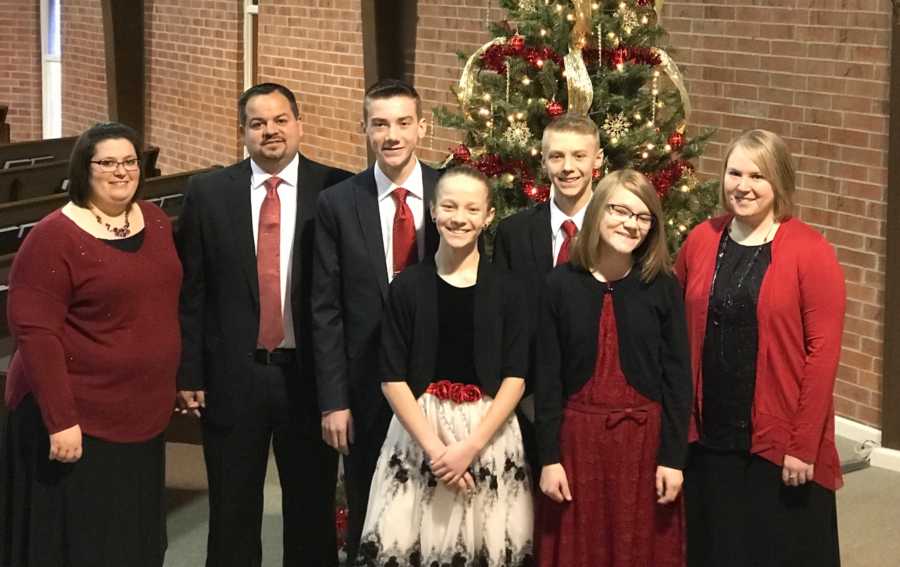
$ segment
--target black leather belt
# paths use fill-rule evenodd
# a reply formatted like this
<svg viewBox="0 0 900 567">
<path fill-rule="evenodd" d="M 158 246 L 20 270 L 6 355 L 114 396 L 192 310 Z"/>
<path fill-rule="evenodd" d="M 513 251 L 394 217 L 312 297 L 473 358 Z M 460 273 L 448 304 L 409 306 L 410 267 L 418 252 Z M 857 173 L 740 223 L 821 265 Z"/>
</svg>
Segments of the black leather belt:
<svg viewBox="0 0 900 567">
<path fill-rule="evenodd" d="M 296 362 L 295 349 L 282 349 L 280 348 L 273 351 L 268 351 L 264 349 L 257 349 L 254 353 L 254 361 L 260 364 L 269 365 L 285 366 Z"/>
</svg>

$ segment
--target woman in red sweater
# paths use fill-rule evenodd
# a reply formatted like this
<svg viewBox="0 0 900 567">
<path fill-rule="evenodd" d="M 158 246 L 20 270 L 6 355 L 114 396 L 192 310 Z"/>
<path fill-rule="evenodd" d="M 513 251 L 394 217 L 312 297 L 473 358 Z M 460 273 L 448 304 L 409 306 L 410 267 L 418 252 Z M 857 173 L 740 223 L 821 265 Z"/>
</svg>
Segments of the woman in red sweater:
<svg viewBox="0 0 900 567">
<path fill-rule="evenodd" d="M 154 205 L 137 200 L 142 184 L 137 134 L 125 125 L 110 123 L 93 126 L 77 140 L 69 166 L 69 203 L 46 217 L 31 230 L 15 257 L 9 280 L 8 320 L 17 345 L 9 370 L 5 401 L 10 411 L 0 442 L 0 565 L 26 567 L 161 567 L 165 553 L 164 478 L 164 430 L 173 411 L 180 340 L 177 311 L 181 272 L 167 215 Z"/>
<path fill-rule="evenodd" d="M 691 232 L 679 254 L 675 269 L 684 289 L 694 377 L 695 399 L 691 423 L 691 457 L 685 476 L 689 566 L 804 566 L 827 567 L 839 565 L 835 491 L 842 484 L 839 460 L 835 449 L 832 393 L 840 354 L 845 302 L 844 278 L 834 251 L 820 233 L 790 215 L 795 177 L 789 151 L 781 138 L 763 129 L 744 132 L 725 151 L 721 198 L 726 214 L 703 223 Z"/>
</svg>

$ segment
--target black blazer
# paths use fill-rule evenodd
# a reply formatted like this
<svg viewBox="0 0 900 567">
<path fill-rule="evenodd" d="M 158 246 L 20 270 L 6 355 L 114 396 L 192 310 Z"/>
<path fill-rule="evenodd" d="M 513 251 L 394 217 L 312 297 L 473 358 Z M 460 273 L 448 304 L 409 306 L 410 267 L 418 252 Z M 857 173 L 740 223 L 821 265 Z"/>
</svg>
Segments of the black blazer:
<svg viewBox="0 0 900 567">
<path fill-rule="evenodd" d="M 252 357 L 257 345 L 259 316 L 259 293 L 250 199 L 251 168 L 249 158 L 229 167 L 195 176 L 190 179 L 176 233 L 176 244 L 184 269 L 180 306 L 182 337 L 182 354 L 177 387 L 184 390 L 206 390 L 206 417 L 213 422 L 228 425 L 239 416 L 252 379 Z M 310 329 L 310 307 L 309 300 L 314 232 L 313 225 L 318 194 L 326 187 L 350 176 L 348 172 L 319 164 L 300 155 L 298 170 L 298 205 L 293 250 L 290 297 L 296 338 L 300 374 L 289 388 L 318 423 Z"/>
<path fill-rule="evenodd" d="M 434 262 L 431 258 L 426 261 L 403 271 L 391 284 L 389 301 L 382 324 L 381 373 L 382 381 L 406 381 L 417 399 L 434 379 L 437 359 L 439 327 L 437 299 L 438 276 Z M 474 299 L 474 365 L 477 378 L 483 391 L 494 397 L 505 377 L 524 377 L 527 369 L 528 337 L 525 315 L 521 308 L 524 297 L 524 285 L 510 273 L 484 259 L 479 262 Z"/>
<path fill-rule="evenodd" d="M 662 404 L 661 440 L 657 460 L 660 465 L 682 469 L 686 459 L 693 388 L 687 332 L 681 288 L 674 276 L 660 275 L 647 284 L 640 279 L 640 266 L 636 265 L 628 276 L 614 285 L 614 306 L 622 370 L 629 384 L 646 397 Z M 559 462 L 559 433 L 564 402 L 587 383 L 592 375 L 596 361 L 600 318 L 606 288 L 588 272 L 571 264 L 565 264 L 556 268 L 547 276 L 540 317 L 535 384 L 536 424 L 539 456 L 542 466 Z"/>
<path fill-rule="evenodd" d="M 370 168 L 321 193 L 318 206 L 313 273 L 312 312 L 313 335 L 320 407 L 322 411 L 352 408 L 358 415 L 384 403 L 377 372 L 380 323 L 388 293 L 388 281 L 374 173 L 374 167 Z M 425 257 L 432 256 L 437 248 L 438 236 L 427 207 L 432 199 L 439 172 L 422 164 L 422 174 L 425 204 Z M 358 422 L 371 416 L 357 415 L 353 418 Z"/>
<path fill-rule="evenodd" d="M 519 212 L 503 220 L 498 226 L 495 237 L 493 252 L 493 262 L 515 273 L 529 278 L 530 288 L 538 291 L 542 286 L 545 275 L 553 269 L 554 260 L 553 256 L 549 201 Z"/>
</svg>

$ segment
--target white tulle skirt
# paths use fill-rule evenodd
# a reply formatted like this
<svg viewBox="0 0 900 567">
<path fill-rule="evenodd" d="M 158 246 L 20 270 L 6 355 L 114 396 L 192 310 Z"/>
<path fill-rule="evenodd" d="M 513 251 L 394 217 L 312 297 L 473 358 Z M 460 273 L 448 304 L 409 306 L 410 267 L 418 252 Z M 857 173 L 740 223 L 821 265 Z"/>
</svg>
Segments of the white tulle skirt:
<svg viewBox="0 0 900 567">
<path fill-rule="evenodd" d="M 515 567 L 532 565 L 533 496 L 518 421 L 513 413 L 469 467 L 477 486 L 473 491 L 458 491 L 451 489 L 432 475 L 426 454 L 396 418 L 392 419 L 373 479 L 357 564 L 363 566 L 415 567 L 436 564 L 457 567 Z M 487 396 L 472 402 L 457 403 L 425 393 L 418 400 L 419 407 L 444 443 L 449 444 L 468 437 L 491 407 L 492 399 Z"/>
</svg>

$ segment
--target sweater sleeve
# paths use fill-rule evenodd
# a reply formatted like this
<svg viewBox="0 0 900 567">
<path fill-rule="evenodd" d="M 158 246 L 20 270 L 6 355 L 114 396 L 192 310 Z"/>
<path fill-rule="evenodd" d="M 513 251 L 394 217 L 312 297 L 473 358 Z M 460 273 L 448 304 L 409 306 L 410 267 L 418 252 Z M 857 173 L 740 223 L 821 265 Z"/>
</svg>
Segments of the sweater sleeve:
<svg viewBox="0 0 900 567">
<path fill-rule="evenodd" d="M 661 360 L 662 366 L 661 399 L 662 411 L 661 442 L 658 454 L 658 464 L 669 468 L 683 469 L 686 463 L 688 447 L 688 429 L 692 405 L 692 380 L 687 326 L 681 288 L 676 279 L 665 277 L 665 285 L 667 310 L 661 322 Z"/>
<path fill-rule="evenodd" d="M 501 380 L 509 377 L 526 378 L 529 356 L 530 339 L 529 322 L 526 311 L 523 307 L 528 303 L 525 297 L 524 283 L 510 274 L 506 281 L 503 303 L 504 307 L 503 318 L 503 334 L 501 376 Z"/>
<path fill-rule="evenodd" d="M 815 249 L 799 255 L 798 271 L 805 357 L 800 383 L 799 403 L 793 420 L 790 440 L 785 452 L 807 463 L 814 463 L 827 421 L 831 414 L 833 391 L 841 349 L 846 297 L 844 277 L 833 248 L 823 239 Z"/>
<path fill-rule="evenodd" d="M 21 359 L 28 383 L 40 409 L 46 429 L 52 434 L 79 424 L 79 417 L 71 386 L 62 340 L 65 322 L 74 289 L 71 266 L 66 254 L 74 253 L 62 233 L 56 233 L 53 224 L 38 224 L 26 238 L 16 255 L 9 277 L 8 321 L 17 344 L 17 354 Z"/>
<path fill-rule="evenodd" d="M 413 333 L 412 303 L 415 297 L 414 292 L 405 285 L 408 277 L 401 273 L 390 285 L 388 300 L 382 316 L 380 357 L 381 375 L 381 382 L 396 382 L 407 381 L 409 369 L 408 363 Z"/>
<path fill-rule="evenodd" d="M 563 392 L 561 372 L 561 358 L 560 337 L 558 332 L 559 314 L 552 288 L 548 284 L 541 295 L 540 320 L 538 331 L 535 378 L 535 426 L 540 464 L 544 466 L 560 462 L 560 451 L 559 440 L 563 403 Z"/>
</svg>

